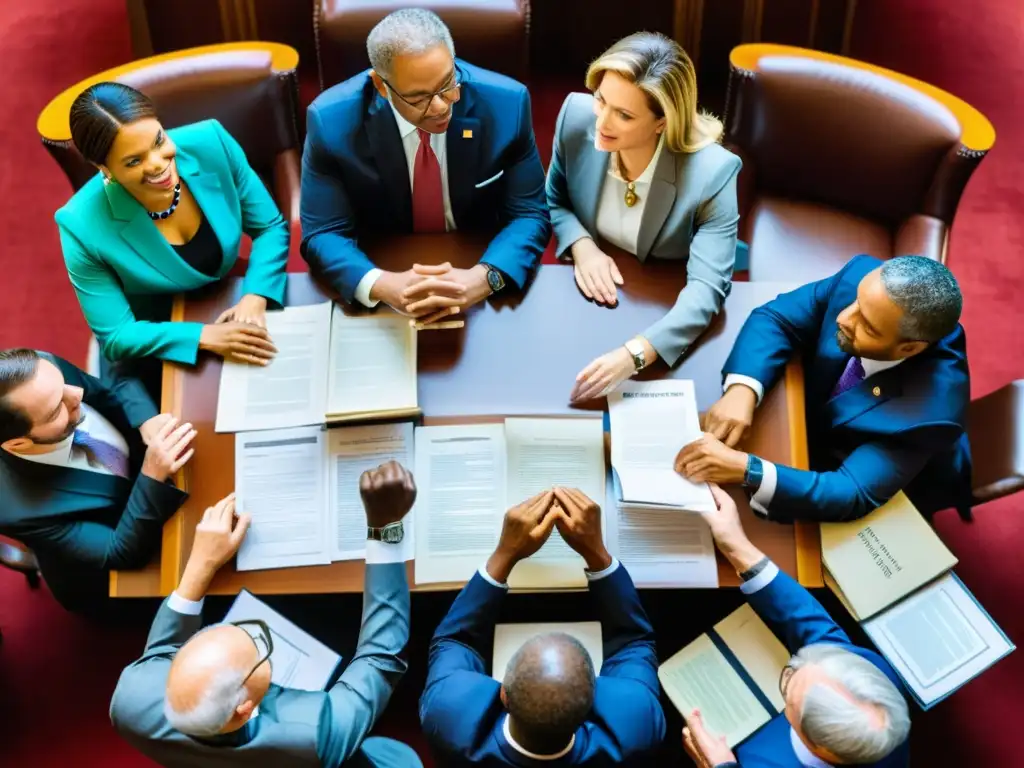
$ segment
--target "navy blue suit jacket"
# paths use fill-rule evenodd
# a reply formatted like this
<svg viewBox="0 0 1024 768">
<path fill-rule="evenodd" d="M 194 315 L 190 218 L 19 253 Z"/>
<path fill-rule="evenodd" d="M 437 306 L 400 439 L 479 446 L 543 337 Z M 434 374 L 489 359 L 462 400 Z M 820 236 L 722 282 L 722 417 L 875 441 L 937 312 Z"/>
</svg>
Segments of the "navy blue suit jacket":
<svg viewBox="0 0 1024 768">
<path fill-rule="evenodd" d="M 438 760 L 443 766 L 574 766 L 651 765 L 652 755 L 665 735 L 665 718 L 660 704 L 654 634 L 629 575 L 621 563 L 614 573 L 590 583 L 590 592 L 602 625 L 604 661 L 596 682 L 594 706 L 585 723 L 577 731 L 573 750 L 557 761 L 536 761 L 516 751 L 504 738 L 503 726 L 506 713 L 500 698 L 500 683 L 489 675 L 485 660 L 491 657 L 494 627 L 506 592 L 476 574 L 456 599 L 431 641 L 427 682 L 419 705 L 423 728 Z"/>
<path fill-rule="evenodd" d="M 412 198 L 406 157 L 392 107 L 377 92 L 367 71 L 325 91 L 309 106 L 301 183 L 302 255 L 349 302 L 360 280 L 374 266 L 357 242 L 365 236 L 412 232 Z M 524 285 L 550 239 L 551 227 L 545 192 L 545 177 L 534 137 L 529 94 L 520 82 L 457 60 L 463 86 L 445 137 L 449 195 L 457 230 L 496 232 L 481 261 L 497 268 L 519 287 Z M 500 178 L 478 188 L 499 174 Z"/>
<path fill-rule="evenodd" d="M 762 383 L 766 393 L 778 379 L 790 357 L 801 356 L 805 378 L 806 415 L 811 471 L 778 465 L 777 487 L 768 509 L 770 519 L 787 522 L 797 519 L 836 521 L 854 519 L 872 511 L 903 489 L 923 514 L 970 502 L 970 454 L 964 424 L 970 397 L 965 337 L 962 327 L 917 355 L 870 377 L 834 399 L 830 396 L 849 359 L 836 342 L 837 316 L 854 301 L 860 280 L 883 262 L 861 254 L 832 277 L 800 287 L 756 309 L 747 320 L 722 371 L 749 376 Z"/>
<path fill-rule="evenodd" d="M 873 651 L 854 645 L 844 631 L 835 623 L 817 600 L 807 590 L 781 571 L 768 585 L 747 597 L 751 606 L 793 654 L 808 645 L 826 643 L 839 645 L 869 661 L 881 670 L 905 696 L 906 692 L 897 674 L 881 656 Z M 741 768 L 797 768 L 801 766 L 791 742 L 791 727 L 784 714 L 779 714 L 736 748 L 735 753 Z M 903 768 L 909 764 L 909 740 L 905 742 L 882 760 L 870 765 L 880 768 Z"/>
</svg>

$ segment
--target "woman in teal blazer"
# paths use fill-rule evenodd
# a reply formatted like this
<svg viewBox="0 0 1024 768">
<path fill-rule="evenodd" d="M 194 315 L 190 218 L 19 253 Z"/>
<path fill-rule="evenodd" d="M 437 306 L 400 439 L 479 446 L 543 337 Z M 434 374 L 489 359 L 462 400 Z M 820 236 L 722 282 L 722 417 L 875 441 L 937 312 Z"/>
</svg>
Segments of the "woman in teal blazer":
<svg viewBox="0 0 1024 768">
<path fill-rule="evenodd" d="M 147 96 L 122 84 L 107 82 L 91 86 L 74 101 L 70 116 L 72 138 L 80 153 L 102 171 L 82 187 L 55 215 L 66 265 L 86 319 L 108 361 L 147 357 L 192 364 L 201 349 L 244 362 L 267 364 L 276 351 L 265 327 L 266 305 L 281 306 L 285 293 L 289 230 L 262 181 L 249 165 L 241 147 L 215 119 L 164 131 Z M 172 295 L 197 289 L 222 279 L 235 264 L 243 231 L 253 239 L 241 300 L 213 323 L 169 322 Z"/>
</svg>

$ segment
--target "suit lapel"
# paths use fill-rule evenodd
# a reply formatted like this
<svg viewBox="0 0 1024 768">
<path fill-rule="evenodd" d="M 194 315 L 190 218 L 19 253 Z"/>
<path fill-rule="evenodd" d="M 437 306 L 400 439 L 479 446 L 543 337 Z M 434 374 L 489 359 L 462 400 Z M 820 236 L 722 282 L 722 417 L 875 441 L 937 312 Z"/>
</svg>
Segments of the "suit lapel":
<svg viewBox="0 0 1024 768">
<path fill-rule="evenodd" d="M 55 489 L 78 495 L 89 495 L 112 500 L 125 498 L 131 487 L 131 482 L 127 479 L 103 473 L 80 469 L 37 463 L 14 456 L 0 449 L 0 458 L 7 466 L 7 471 L 14 476 L 22 478 L 40 491 L 40 503 L 29 509 L 24 509 L 28 517 L 40 516 L 50 517 L 65 511 L 44 502 L 44 492 Z M 80 508 L 76 507 L 74 511 L 81 512 Z"/>
<path fill-rule="evenodd" d="M 589 232 L 596 232 L 596 220 L 600 197 L 610 161 L 610 153 L 598 150 L 594 145 L 595 127 L 592 122 L 587 132 L 587 144 L 579 158 L 579 167 L 575 175 L 575 183 L 571 182 L 573 202 L 577 204 L 581 221 Z"/>
<path fill-rule="evenodd" d="M 231 226 L 231 222 L 238 217 L 228 208 L 218 176 L 214 174 L 203 172 L 195 160 L 179 151 L 178 158 L 179 173 L 186 183 L 202 213 L 212 227 L 220 245 L 222 259 L 218 277 L 222 277 L 234 263 L 225 257 L 237 249 L 238 241 L 232 242 L 231 235 L 239 231 L 241 226 Z"/>
<path fill-rule="evenodd" d="M 453 106 L 453 116 L 446 133 L 446 147 L 449 196 L 456 225 L 460 227 L 466 226 L 463 218 L 470 206 L 477 191 L 474 186 L 479 183 L 480 149 L 485 138 L 481 133 L 481 121 L 473 116 L 473 101 L 472 82 L 463 69 L 463 86 L 460 100 Z"/>
<path fill-rule="evenodd" d="M 637 242 L 637 255 L 641 262 L 646 259 L 674 204 L 676 193 L 676 155 L 663 147 L 655 170 L 646 204 L 643 211 Z"/>
<path fill-rule="evenodd" d="M 367 117 L 365 128 L 375 164 L 382 180 L 382 184 L 391 201 L 395 218 L 395 227 L 397 231 L 412 231 L 412 201 L 408 167 L 405 152 L 395 119 L 390 106 L 387 101 L 375 92 Z"/>
<path fill-rule="evenodd" d="M 895 397 L 902 395 L 902 382 L 899 370 L 902 365 L 887 369 L 865 379 L 838 396 L 829 400 L 826 405 L 828 419 L 833 427 L 841 426 Z"/>
</svg>

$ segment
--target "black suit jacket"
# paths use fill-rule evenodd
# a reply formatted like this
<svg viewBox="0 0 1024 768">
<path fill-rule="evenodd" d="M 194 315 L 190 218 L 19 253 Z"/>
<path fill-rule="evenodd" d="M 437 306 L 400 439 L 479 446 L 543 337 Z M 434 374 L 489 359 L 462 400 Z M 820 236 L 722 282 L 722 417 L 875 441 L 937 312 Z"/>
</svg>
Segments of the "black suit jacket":
<svg viewBox="0 0 1024 768">
<path fill-rule="evenodd" d="M 88 375 L 63 359 L 40 352 L 42 357 L 59 367 L 67 384 L 84 389 L 83 402 L 105 417 L 124 437 L 130 449 L 130 470 L 128 479 L 86 470 L 35 463 L 0 450 L 0 533 L 20 540 L 36 552 L 48 578 L 51 570 L 86 568 L 92 570 L 143 568 L 161 541 L 162 525 L 179 507 L 188 496 L 171 484 L 158 482 L 139 473 L 146 449 L 137 427 L 158 413 L 141 383 L 131 379 L 103 381 Z"/>
</svg>

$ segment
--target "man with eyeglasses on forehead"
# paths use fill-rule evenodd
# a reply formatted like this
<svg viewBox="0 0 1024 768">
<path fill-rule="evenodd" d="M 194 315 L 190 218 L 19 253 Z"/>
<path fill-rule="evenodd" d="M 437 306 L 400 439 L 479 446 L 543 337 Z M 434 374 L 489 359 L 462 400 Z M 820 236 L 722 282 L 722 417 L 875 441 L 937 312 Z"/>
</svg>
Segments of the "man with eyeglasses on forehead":
<svg viewBox="0 0 1024 768">
<path fill-rule="evenodd" d="M 265 622 L 254 620 L 212 625 L 200 631 L 203 600 L 218 570 L 236 554 L 251 521 L 247 513 L 236 514 L 233 493 L 205 512 L 196 529 L 192 550 L 178 586 L 157 612 L 143 656 L 124 670 L 113 695 L 110 712 L 112 723 L 126 740 L 162 766 L 197 768 L 250 765 L 258 768 L 338 765 L 384 768 L 422 768 L 413 749 L 392 739 L 368 736 L 408 665 L 400 656 L 408 640 L 410 603 L 405 567 L 395 546 L 404 534 L 401 521 L 415 500 L 416 488 L 411 474 L 394 461 L 362 474 L 360 490 L 367 516 L 368 533 L 362 626 L 354 656 L 335 685 L 323 693 L 284 688 L 271 682 L 273 638 Z"/>
<path fill-rule="evenodd" d="M 325 91 L 309 106 L 301 185 L 302 254 L 307 261 L 346 301 L 372 307 L 382 302 L 427 324 L 460 312 L 508 286 L 523 287 L 549 241 L 551 226 L 544 188 L 545 179 L 534 136 L 528 90 L 519 82 L 457 59 L 449 30 L 435 13 L 422 9 L 405 9 L 393 12 L 375 26 L 366 40 L 371 69 Z M 495 233 L 479 264 L 469 269 L 452 268 L 450 264 L 418 264 L 402 272 L 381 271 L 358 246 L 361 237 L 399 233 L 440 233 L 457 230 Z"/>
<path fill-rule="evenodd" d="M 883 768 L 903 768 L 909 764 L 909 711 L 898 675 L 878 653 L 855 645 L 806 589 L 784 573 L 750 542 L 743 529 L 734 500 L 715 484 L 710 484 L 718 510 L 704 514 L 718 548 L 742 578 L 741 588 L 751 606 L 793 654 L 778 681 L 785 704 L 784 711 L 731 751 L 722 737 L 709 731 L 698 710 L 684 714 L 688 726 L 683 730 L 684 747 L 699 768 L 829 768 L 840 765 L 868 765 Z"/>
</svg>

